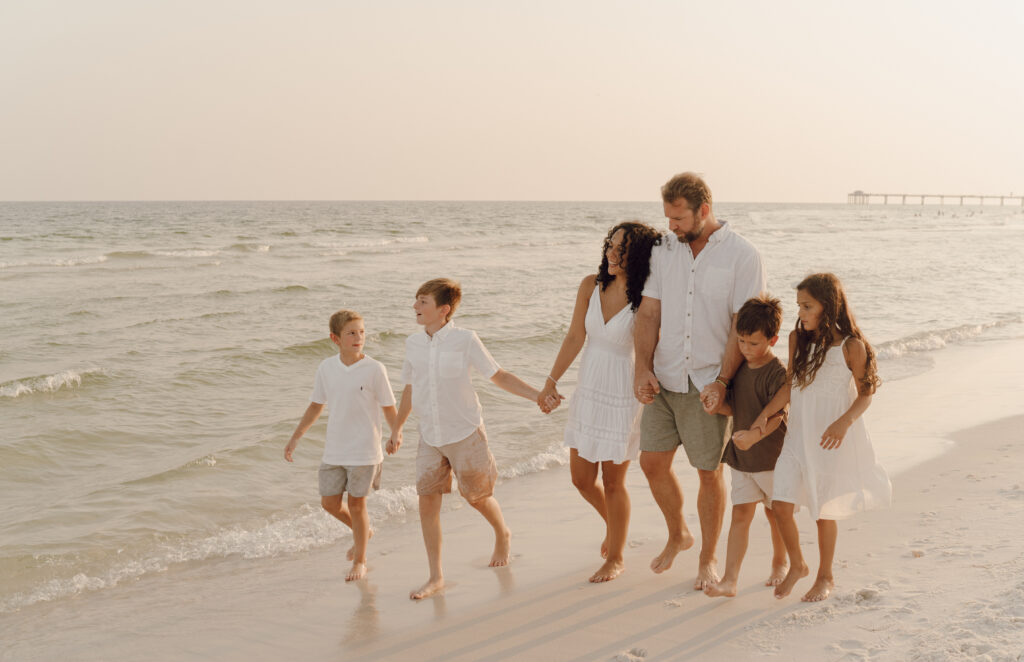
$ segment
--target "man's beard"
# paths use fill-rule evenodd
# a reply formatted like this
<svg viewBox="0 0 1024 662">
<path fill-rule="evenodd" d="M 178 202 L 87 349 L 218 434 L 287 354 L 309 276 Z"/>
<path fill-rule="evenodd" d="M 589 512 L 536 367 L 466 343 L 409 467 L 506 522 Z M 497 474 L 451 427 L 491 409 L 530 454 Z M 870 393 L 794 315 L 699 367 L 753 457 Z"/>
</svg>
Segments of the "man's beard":
<svg viewBox="0 0 1024 662">
<path fill-rule="evenodd" d="M 695 228 L 682 234 L 676 233 L 678 240 L 682 243 L 686 243 L 688 244 L 700 238 L 705 228 L 705 221 L 700 220 Z"/>
</svg>

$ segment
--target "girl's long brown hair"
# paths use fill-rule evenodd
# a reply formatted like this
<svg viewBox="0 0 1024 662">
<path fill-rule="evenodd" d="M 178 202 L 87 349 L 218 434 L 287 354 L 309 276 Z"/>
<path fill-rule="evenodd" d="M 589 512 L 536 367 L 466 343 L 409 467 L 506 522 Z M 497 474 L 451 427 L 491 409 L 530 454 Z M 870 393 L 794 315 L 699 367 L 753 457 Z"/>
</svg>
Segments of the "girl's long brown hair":
<svg viewBox="0 0 1024 662">
<path fill-rule="evenodd" d="M 857 325 L 841 283 L 835 275 L 830 273 L 811 274 L 798 284 L 796 290 L 805 292 L 822 305 L 823 309 L 818 327 L 815 331 L 806 331 L 798 319 L 796 326 L 796 344 L 792 362 L 789 371 L 794 383 L 802 389 L 811 383 L 823 363 L 826 351 L 833 341 L 835 331 L 841 338 L 854 337 L 863 342 L 866 350 L 866 371 L 858 386 L 858 392 L 870 394 L 876 391 L 881 382 L 878 376 L 875 352 Z"/>
</svg>

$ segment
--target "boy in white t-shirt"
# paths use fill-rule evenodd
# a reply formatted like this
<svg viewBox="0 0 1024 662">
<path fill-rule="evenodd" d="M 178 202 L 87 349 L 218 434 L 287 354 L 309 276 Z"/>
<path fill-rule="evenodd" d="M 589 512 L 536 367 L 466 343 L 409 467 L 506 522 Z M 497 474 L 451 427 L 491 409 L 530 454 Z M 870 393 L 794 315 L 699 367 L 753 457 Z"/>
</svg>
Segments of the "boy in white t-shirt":
<svg viewBox="0 0 1024 662">
<path fill-rule="evenodd" d="M 495 532 L 495 545 L 489 565 L 493 567 L 506 566 L 510 560 L 510 533 L 493 493 L 497 472 L 493 456 L 489 449 L 482 419 L 482 410 L 471 381 L 472 368 L 504 390 L 536 402 L 540 392 L 499 367 L 473 331 L 454 327 L 451 318 L 461 299 L 461 289 L 457 281 L 441 278 L 426 282 L 418 289 L 414 306 L 417 322 L 425 329 L 408 337 L 402 375 L 405 384 L 398 415 L 390 443 L 401 443 L 401 428 L 413 408 L 417 415 L 420 436 L 416 461 L 420 519 L 430 572 L 429 581 L 409 594 L 411 599 L 423 599 L 444 589 L 444 580 L 441 567 L 441 535 L 440 514 L 443 494 L 450 492 L 453 471 L 458 480 L 460 492 L 470 505 L 484 516 Z"/>
<path fill-rule="evenodd" d="M 391 429 L 400 431 L 387 444 L 388 455 L 396 452 L 401 443 L 400 427 L 397 423 L 396 401 L 383 365 L 362 353 L 365 337 L 364 321 L 357 312 L 342 309 L 330 317 L 330 338 L 341 352 L 322 361 L 318 368 L 310 404 L 285 448 L 284 457 L 289 463 L 299 440 L 319 417 L 326 404 L 330 412 L 322 462 L 319 469 L 319 489 L 323 509 L 352 529 L 354 543 L 347 556 L 353 563 L 345 581 L 361 579 L 366 573 L 366 551 L 371 532 L 365 500 L 371 489 L 379 489 L 383 458 L 380 441 L 382 437 L 381 411 L 386 418 Z M 345 491 L 349 494 L 347 508 L 342 500 Z"/>
</svg>

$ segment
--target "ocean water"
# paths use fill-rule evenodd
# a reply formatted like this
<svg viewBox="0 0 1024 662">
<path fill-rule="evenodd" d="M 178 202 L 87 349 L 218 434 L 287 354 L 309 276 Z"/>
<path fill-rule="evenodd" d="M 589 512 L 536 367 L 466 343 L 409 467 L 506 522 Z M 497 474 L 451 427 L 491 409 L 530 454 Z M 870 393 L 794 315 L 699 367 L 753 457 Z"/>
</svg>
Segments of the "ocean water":
<svg viewBox="0 0 1024 662">
<path fill-rule="evenodd" d="M 660 202 L 638 203 L 404 202 L 0 203 L 0 614 L 104 589 L 185 563 L 213 563 L 227 557 L 258 560 L 336 544 L 348 531 L 320 510 L 315 480 L 327 417 L 300 442 L 294 465 L 283 462 L 282 449 L 308 402 L 316 365 L 336 350 L 327 338 L 326 318 L 339 307 L 356 308 L 366 317 L 368 354 L 385 363 L 397 393 L 405 336 L 418 330 L 410 307 L 419 282 L 441 275 L 458 278 L 465 289 L 456 324 L 476 330 L 499 364 L 540 386 L 561 343 L 580 278 L 596 269 L 605 231 L 620 220 L 639 219 L 664 228 Z M 1019 207 L 975 207 L 719 204 L 716 213 L 758 246 L 768 262 L 770 289 L 784 301 L 786 330 L 795 323 L 794 285 L 807 273 L 830 269 L 844 281 L 862 327 L 879 351 L 882 379 L 895 380 L 926 372 L 945 345 L 1024 337 L 1024 214 Z M 536 407 L 481 380 L 477 385 L 500 474 L 507 481 L 567 462 L 561 442 L 565 408 L 545 418 Z M 385 460 L 384 488 L 370 499 L 371 517 L 382 528 L 416 516 L 413 483 L 416 432 L 413 418 L 401 454 Z M 568 396 L 576 376 L 573 370 L 563 381 Z"/>
</svg>

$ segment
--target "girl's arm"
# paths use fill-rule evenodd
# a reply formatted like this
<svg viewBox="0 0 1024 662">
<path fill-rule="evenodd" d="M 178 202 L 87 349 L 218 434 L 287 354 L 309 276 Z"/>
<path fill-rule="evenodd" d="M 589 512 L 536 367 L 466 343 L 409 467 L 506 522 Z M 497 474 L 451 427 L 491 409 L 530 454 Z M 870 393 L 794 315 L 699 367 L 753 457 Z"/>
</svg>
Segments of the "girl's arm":
<svg viewBox="0 0 1024 662">
<path fill-rule="evenodd" d="M 776 412 L 768 417 L 764 428 L 760 428 L 753 426 L 748 430 L 741 430 L 734 433 L 732 439 L 737 448 L 741 450 L 748 450 L 754 445 L 774 432 L 782 423 L 786 417 L 786 404 L 780 411 Z"/>
<path fill-rule="evenodd" d="M 824 449 L 834 449 L 840 446 L 850 426 L 866 411 L 872 400 L 872 393 L 864 388 L 861 383 L 866 371 L 866 349 L 863 342 L 856 338 L 851 338 L 844 343 L 842 350 L 848 366 L 853 374 L 858 390 L 858 394 L 846 412 L 828 427 L 823 434 L 820 444 Z"/>
<path fill-rule="evenodd" d="M 763 436 L 767 434 L 768 424 L 768 419 L 788 405 L 790 401 L 791 392 L 792 376 L 791 370 L 796 346 L 796 332 L 794 329 L 789 336 L 789 356 L 786 381 L 779 389 L 771 400 L 764 408 L 750 429 L 757 429 L 763 432 Z"/>
<path fill-rule="evenodd" d="M 403 390 L 394 423 L 388 418 L 389 427 L 391 428 L 391 435 L 386 446 L 386 453 L 391 454 L 396 453 L 402 444 L 402 429 L 411 412 L 412 404 L 412 384 L 406 384 Z M 387 408 L 385 408 L 385 414 L 387 415 Z"/>
<path fill-rule="evenodd" d="M 537 401 L 538 405 L 544 410 L 549 411 L 558 405 L 563 397 L 557 392 L 557 382 L 569 368 L 583 347 L 586 337 L 585 320 L 589 305 L 589 301 L 596 286 L 595 275 L 587 275 L 581 282 L 578 290 L 570 325 L 549 374 L 550 379 L 546 379 Z"/>
<path fill-rule="evenodd" d="M 296 447 L 299 440 L 315 422 L 321 414 L 324 408 L 324 404 L 320 403 L 311 402 L 286 446 L 284 452 L 285 459 L 289 462 L 293 462 L 292 454 Z"/>
</svg>

